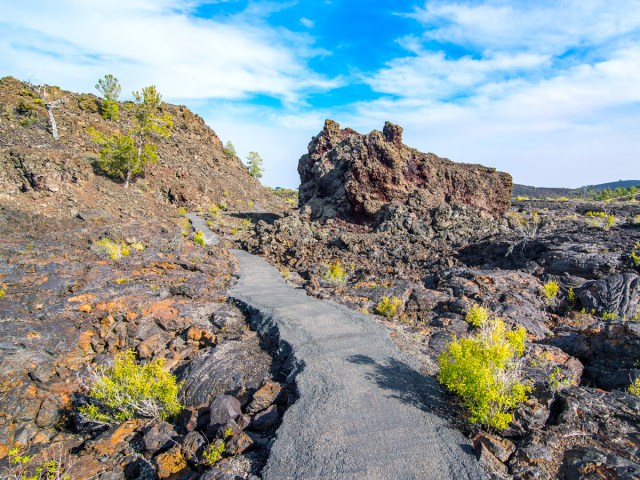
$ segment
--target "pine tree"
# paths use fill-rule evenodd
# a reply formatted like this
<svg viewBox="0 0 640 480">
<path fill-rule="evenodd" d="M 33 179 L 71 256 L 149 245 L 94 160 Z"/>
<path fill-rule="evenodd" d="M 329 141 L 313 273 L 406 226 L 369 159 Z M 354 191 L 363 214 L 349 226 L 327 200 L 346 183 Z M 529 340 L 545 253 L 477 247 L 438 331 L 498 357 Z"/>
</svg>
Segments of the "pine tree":
<svg viewBox="0 0 640 480">
<path fill-rule="evenodd" d="M 230 140 L 228 141 L 227 141 L 223 149 L 223 153 L 229 158 L 234 158 L 237 154 L 235 147 Z"/>
<path fill-rule="evenodd" d="M 104 78 L 99 80 L 95 87 L 99 92 L 103 95 L 104 99 L 101 103 L 101 112 L 104 118 L 114 121 L 118 120 L 120 116 L 119 104 L 118 103 L 118 98 L 121 92 L 121 87 L 117 78 L 110 74 L 106 74 Z"/>
<path fill-rule="evenodd" d="M 141 172 L 146 164 L 158 162 L 157 147 L 152 141 L 155 137 L 166 138 L 170 136 L 170 128 L 172 124 L 171 114 L 160 114 L 161 96 L 153 85 L 142 89 L 142 92 L 132 92 L 135 100 L 133 107 L 133 126 L 127 134 L 107 135 L 90 128 L 89 133 L 95 142 L 99 144 L 102 148 L 98 165 L 104 172 L 111 176 L 123 179 L 123 187 L 128 188 L 131 178 Z"/>
<path fill-rule="evenodd" d="M 257 152 L 251 151 L 247 156 L 247 165 L 250 175 L 255 178 L 258 179 L 262 178 L 264 170 L 262 167 L 263 161 L 260 156 Z"/>
</svg>

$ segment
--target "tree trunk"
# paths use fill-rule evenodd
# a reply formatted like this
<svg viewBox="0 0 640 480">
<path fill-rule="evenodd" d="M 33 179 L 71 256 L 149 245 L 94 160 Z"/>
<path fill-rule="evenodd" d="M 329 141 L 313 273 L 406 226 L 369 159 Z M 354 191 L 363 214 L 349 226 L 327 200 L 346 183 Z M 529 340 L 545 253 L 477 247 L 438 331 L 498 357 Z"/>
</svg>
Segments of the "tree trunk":
<svg viewBox="0 0 640 480">
<path fill-rule="evenodd" d="M 129 169 L 128 168 L 125 180 L 123 184 L 123 187 L 128 189 L 131 176 L 131 170 Z"/>
<path fill-rule="evenodd" d="M 55 118 L 53 112 L 53 110 L 50 104 L 45 104 L 48 114 L 51 128 L 51 132 L 53 136 L 53 137 L 56 141 L 59 140 L 59 135 Z"/>
</svg>

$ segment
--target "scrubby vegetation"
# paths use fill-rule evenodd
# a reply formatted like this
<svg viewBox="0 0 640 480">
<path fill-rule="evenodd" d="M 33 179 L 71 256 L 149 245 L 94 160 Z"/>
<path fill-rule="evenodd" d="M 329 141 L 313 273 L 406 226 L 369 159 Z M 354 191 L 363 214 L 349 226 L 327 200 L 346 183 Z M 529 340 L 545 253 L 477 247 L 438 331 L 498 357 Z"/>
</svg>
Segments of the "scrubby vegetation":
<svg viewBox="0 0 640 480">
<path fill-rule="evenodd" d="M 226 445 L 224 440 L 218 439 L 214 443 L 210 444 L 203 452 L 203 457 L 209 465 L 214 465 L 220 461 L 222 457 L 226 450 Z"/>
<path fill-rule="evenodd" d="M 473 325 L 479 322 L 477 335 L 471 337 L 454 340 L 439 358 L 440 371 L 439 380 L 447 389 L 461 397 L 470 414 L 470 421 L 501 430 L 506 428 L 512 420 L 512 415 L 509 411 L 525 401 L 530 388 L 521 381 L 520 360 L 524 353 L 526 332 L 524 328 L 508 329 L 501 319 L 488 317 L 484 310 L 474 309 L 467 317 L 467 321 Z"/>
<path fill-rule="evenodd" d="M 204 236 L 204 234 L 202 230 L 198 230 L 194 235 L 194 242 L 202 246 L 202 247 L 206 246 L 206 242 Z"/>
<path fill-rule="evenodd" d="M 547 281 L 543 286 L 543 291 L 548 305 L 551 307 L 555 306 L 557 301 L 557 297 L 559 292 L 559 283 L 556 281 Z"/>
<path fill-rule="evenodd" d="M 326 269 L 324 274 L 323 279 L 333 285 L 343 284 L 346 280 L 348 276 L 348 273 L 338 258 L 329 264 L 325 265 Z"/>
<path fill-rule="evenodd" d="M 140 417 L 144 418 L 165 419 L 178 413 L 182 408 L 177 398 L 180 386 L 173 375 L 163 369 L 164 359 L 158 359 L 145 364 L 137 364 L 135 360 L 135 354 L 131 349 L 116 356 L 113 366 L 108 367 L 99 367 L 92 373 L 88 393 L 88 404 L 80 407 L 80 412 L 89 418 L 99 422 L 108 423 L 114 423 Z"/>
<path fill-rule="evenodd" d="M 376 312 L 383 316 L 387 317 L 391 317 L 395 316 L 397 312 L 399 307 L 403 305 L 402 299 L 394 296 L 390 297 L 384 295 L 381 300 L 376 307 Z"/>
</svg>

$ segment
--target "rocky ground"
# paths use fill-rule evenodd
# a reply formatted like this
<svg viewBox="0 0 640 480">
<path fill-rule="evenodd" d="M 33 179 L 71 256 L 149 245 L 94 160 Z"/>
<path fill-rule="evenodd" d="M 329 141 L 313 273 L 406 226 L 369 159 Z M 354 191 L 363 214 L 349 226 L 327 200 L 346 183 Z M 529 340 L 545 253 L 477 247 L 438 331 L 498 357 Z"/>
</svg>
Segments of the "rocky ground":
<svg viewBox="0 0 640 480">
<path fill-rule="evenodd" d="M 237 261 L 224 247 L 202 247 L 183 235 L 184 221 L 140 221 L 98 226 L 78 220 L 60 230 L 37 234 L 4 230 L 0 243 L 0 285 L 5 294 L 0 301 L 1 335 L 0 356 L 0 454 L 5 474 L 11 470 L 7 454 L 17 444 L 34 456 L 31 462 L 34 467 L 57 455 L 65 457 L 65 467 L 73 478 L 200 478 L 245 478 L 260 471 L 288 396 L 281 367 L 270 354 L 272 348 L 251 331 L 242 312 L 227 299 L 228 288 L 235 280 Z M 132 348 L 141 360 L 165 359 L 165 366 L 183 382 L 179 397 L 185 408 L 173 422 L 134 420 L 111 426 L 92 423 L 78 413 L 89 377 L 88 368 L 110 363 L 116 353 Z M 139 247 L 116 261 L 101 253 L 94 242 L 104 238 Z M 204 448 L 225 436 L 225 457 L 213 466 L 202 457 Z"/>
<path fill-rule="evenodd" d="M 483 431 L 466 423 L 464 410 L 450 420 L 475 438 L 479 458 L 500 478 L 637 478 L 640 474 L 640 399 L 626 391 L 631 382 L 640 375 L 640 268 L 631 255 L 640 253 L 640 204 L 634 203 L 529 202 L 515 202 L 504 218 L 491 224 L 457 213 L 455 208 L 443 206 L 433 212 L 436 217 L 429 236 L 400 232 L 376 232 L 374 228 L 334 219 L 310 221 L 304 215 L 291 214 L 270 223 L 258 222 L 255 236 L 246 236 L 244 246 L 276 263 L 288 278 L 318 297 L 335 299 L 387 325 L 400 347 L 422 359 L 424 373 L 438 374 L 437 358 L 454 336 L 466 336 L 473 329 L 463 318 L 471 304 L 483 305 L 512 325 L 525 326 L 529 336 L 524 373 L 533 388 L 529 401 L 516 410 L 514 423 L 504 432 Z M 375 312 L 383 296 L 400 298 L 398 311 L 390 319 Z M 552 280 L 559 282 L 560 292 L 550 303 L 544 295 L 543 285 Z M 344 268 L 345 276 L 337 281 L 330 273 L 337 259 Z M 606 218 L 588 212 L 607 212 L 614 224 L 607 228 Z"/>
<path fill-rule="evenodd" d="M 162 104 L 162 111 L 174 117 L 169 139 L 156 139 L 160 163 L 148 166 L 127 190 L 95 168 L 98 150 L 86 132 L 90 126 L 107 133 L 126 128 L 130 113 L 122 103 L 123 120 L 117 124 L 101 117 L 98 97 L 47 87 L 48 101 L 58 102 L 54 113 L 61 139 L 54 140 L 46 109 L 26 83 L 7 76 L 0 83 L 0 478 L 18 478 L 15 450 L 33 456 L 26 466 L 30 471 L 54 458 L 73 479 L 100 478 L 248 478 L 261 470 L 280 417 L 289 400 L 289 390 L 271 344 L 253 333 L 243 313 L 227 298 L 228 289 L 236 281 L 236 259 L 223 247 L 196 245 L 187 218 L 179 214 L 180 209 L 205 210 L 284 210 L 288 204 L 250 176 L 240 159 L 223 151 L 222 142 L 200 117 L 181 106 Z M 168 423 L 143 419 L 107 426 L 89 422 L 78 413 L 92 369 L 110 364 L 116 355 L 131 349 L 142 362 L 161 359 L 182 384 L 179 398 L 185 409 Z M 225 438 L 226 448 L 221 460 L 213 464 L 203 457 L 203 450 Z M 96 242 L 107 239 L 129 253 L 115 260 Z M 243 231 L 247 226 L 231 216 L 228 228 Z"/>
</svg>

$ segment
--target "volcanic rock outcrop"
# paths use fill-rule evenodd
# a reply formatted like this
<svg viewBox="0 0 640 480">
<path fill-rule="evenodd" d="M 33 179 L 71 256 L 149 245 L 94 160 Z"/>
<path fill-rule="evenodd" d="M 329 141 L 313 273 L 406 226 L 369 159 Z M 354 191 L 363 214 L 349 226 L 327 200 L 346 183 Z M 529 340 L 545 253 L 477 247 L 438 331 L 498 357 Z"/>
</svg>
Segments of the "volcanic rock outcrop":
<svg viewBox="0 0 640 480">
<path fill-rule="evenodd" d="M 352 222 L 377 226 L 391 219 L 398 208 L 405 214 L 416 215 L 428 225 L 437 221 L 437 211 L 448 207 L 469 207 L 486 218 L 499 218 L 506 212 L 510 204 L 512 180 L 509 174 L 478 165 L 456 163 L 429 153 L 423 153 L 402 143 L 402 128 L 387 121 L 382 132 L 375 130 L 365 136 L 350 129 L 341 129 L 336 121 L 326 120 L 323 130 L 309 144 L 308 153 L 299 159 L 298 170 L 302 181 L 299 190 L 299 205 L 314 219 L 340 218 Z"/>
</svg>

